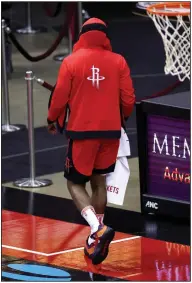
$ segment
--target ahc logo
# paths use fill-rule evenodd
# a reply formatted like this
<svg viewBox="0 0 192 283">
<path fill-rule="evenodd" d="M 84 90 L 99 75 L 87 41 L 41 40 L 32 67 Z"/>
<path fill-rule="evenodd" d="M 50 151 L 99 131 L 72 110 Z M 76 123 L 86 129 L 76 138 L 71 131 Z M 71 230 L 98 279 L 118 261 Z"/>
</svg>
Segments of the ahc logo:
<svg viewBox="0 0 192 283">
<path fill-rule="evenodd" d="M 99 76 L 100 69 L 95 67 L 94 64 L 91 69 L 92 71 L 92 76 L 87 77 L 87 81 L 88 80 L 92 81 L 93 88 L 95 85 L 98 90 L 99 88 L 99 81 L 103 80 L 106 78 L 103 76 Z"/>
<path fill-rule="evenodd" d="M 153 208 L 154 209 L 158 210 L 158 203 L 157 202 L 147 201 L 147 204 L 146 202 L 145 207 Z"/>
</svg>

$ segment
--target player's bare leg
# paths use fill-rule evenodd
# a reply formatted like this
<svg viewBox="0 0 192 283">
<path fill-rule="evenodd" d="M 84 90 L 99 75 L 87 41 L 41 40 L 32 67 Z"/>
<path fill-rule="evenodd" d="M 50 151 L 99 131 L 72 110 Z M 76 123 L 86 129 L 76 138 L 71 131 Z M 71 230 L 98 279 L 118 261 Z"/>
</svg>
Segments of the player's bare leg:
<svg viewBox="0 0 192 283">
<path fill-rule="evenodd" d="M 91 202 L 96 212 L 98 220 L 99 220 L 100 224 L 104 224 L 103 223 L 104 214 L 107 202 L 106 182 L 106 177 L 102 175 L 97 174 L 93 174 L 90 180 L 92 192 Z"/>
<path fill-rule="evenodd" d="M 108 247 L 114 236 L 114 232 L 111 228 L 104 225 L 100 225 L 93 206 L 91 199 L 87 193 L 84 185 L 79 184 L 75 184 L 71 181 L 67 181 L 68 189 L 74 202 L 76 206 L 81 212 L 81 214 L 86 221 L 89 225 L 91 229 L 91 233 L 86 242 L 85 253 L 92 260 L 93 264 L 98 264 L 102 262 L 106 258 L 108 254 Z M 103 204 L 99 209 L 103 209 L 101 208 L 104 207 L 104 201 Z M 95 202 L 97 206 L 99 204 Z"/>
<path fill-rule="evenodd" d="M 67 183 L 68 189 L 74 202 L 76 206 L 80 212 L 86 207 L 91 205 L 91 199 L 87 192 L 85 188 L 85 184 L 75 184 L 72 182 L 68 180 Z"/>
</svg>

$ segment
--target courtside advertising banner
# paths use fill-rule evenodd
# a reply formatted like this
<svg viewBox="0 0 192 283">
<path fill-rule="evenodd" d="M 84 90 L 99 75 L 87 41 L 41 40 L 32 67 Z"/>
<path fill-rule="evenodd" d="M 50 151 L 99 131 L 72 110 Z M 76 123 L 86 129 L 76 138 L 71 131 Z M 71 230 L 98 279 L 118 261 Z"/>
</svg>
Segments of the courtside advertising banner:
<svg viewBox="0 0 192 283">
<path fill-rule="evenodd" d="M 147 122 L 148 158 L 147 182 L 148 194 L 156 196 L 190 202 L 190 148 L 191 141 L 190 138 L 190 121 L 186 120 L 172 118 L 153 115 L 148 115 Z"/>
</svg>

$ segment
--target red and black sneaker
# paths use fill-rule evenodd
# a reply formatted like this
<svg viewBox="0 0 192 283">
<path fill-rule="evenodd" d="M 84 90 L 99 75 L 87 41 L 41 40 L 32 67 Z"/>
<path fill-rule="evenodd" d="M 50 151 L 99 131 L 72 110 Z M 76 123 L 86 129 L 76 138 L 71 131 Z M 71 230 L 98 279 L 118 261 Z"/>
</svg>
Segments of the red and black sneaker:
<svg viewBox="0 0 192 283">
<path fill-rule="evenodd" d="M 97 231 L 93 234 L 90 237 L 95 240 L 92 244 L 89 245 L 88 243 L 88 239 L 87 238 L 85 249 L 84 247 L 84 252 L 86 256 L 87 256 L 91 259 L 93 264 L 95 265 L 99 264 L 103 261 L 104 261 L 108 254 L 109 249 L 109 245 L 112 240 L 113 240 L 115 233 L 115 231 L 111 228 L 104 225 L 100 225 Z"/>
</svg>

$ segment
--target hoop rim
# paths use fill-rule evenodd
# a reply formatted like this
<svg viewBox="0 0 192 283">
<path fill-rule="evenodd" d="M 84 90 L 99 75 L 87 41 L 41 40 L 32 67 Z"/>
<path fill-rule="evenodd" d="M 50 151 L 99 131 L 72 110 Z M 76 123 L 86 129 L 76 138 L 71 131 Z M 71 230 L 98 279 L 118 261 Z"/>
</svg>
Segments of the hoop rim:
<svg viewBox="0 0 192 283">
<path fill-rule="evenodd" d="M 164 3 L 159 3 L 151 5 L 148 7 L 147 8 L 147 12 L 150 14 L 162 15 L 171 16 L 186 16 L 190 15 L 190 2 L 162 2 Z M 163 9 L 168 8 L 188 8 L 189 10 L 189 12 L 183 11 L 179 12 L 171 11 L 164 11 L 160 10 L 160 11 L 157 9 Z"/>
</svg>

